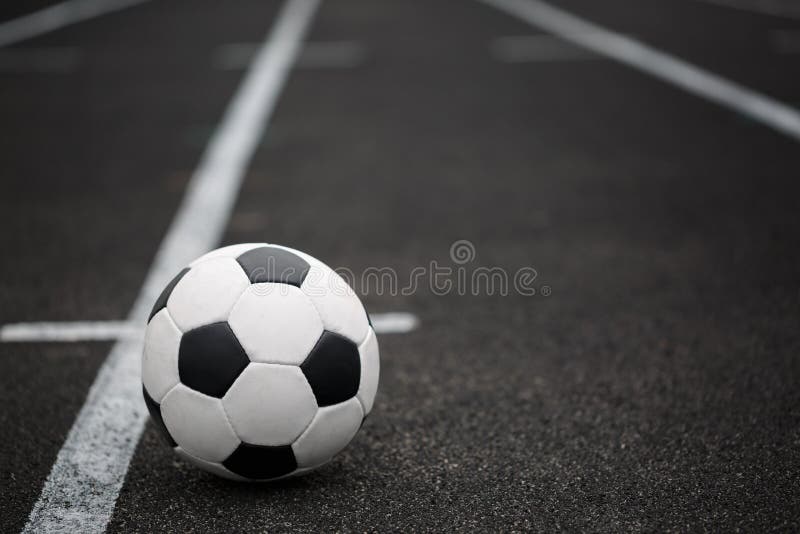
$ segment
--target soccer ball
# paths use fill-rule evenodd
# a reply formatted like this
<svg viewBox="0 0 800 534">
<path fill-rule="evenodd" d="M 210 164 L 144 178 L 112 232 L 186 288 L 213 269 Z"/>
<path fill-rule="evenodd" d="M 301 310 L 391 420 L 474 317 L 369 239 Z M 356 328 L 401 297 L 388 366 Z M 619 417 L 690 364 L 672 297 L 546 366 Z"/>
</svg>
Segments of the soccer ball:
<svg viewBox="0 0 800 534">
<path fill-rule="evenodd" d="M 372 407 L 378 384 L 379 368 L 378 343 L 367 314 L 358 297 L 337 273 L 312 256 L 286 247 L 264 244 L 240 244 L 217 249 L 195 260 L 168 284 L 153 307 L 147 326 L 142 363 L 143 394 L 151 416 L 163 436 L 179 455 L 211 473 L 237 480 L 269 480 L 309 472 L 327 462 L 352 440 Z"/>
</svg>

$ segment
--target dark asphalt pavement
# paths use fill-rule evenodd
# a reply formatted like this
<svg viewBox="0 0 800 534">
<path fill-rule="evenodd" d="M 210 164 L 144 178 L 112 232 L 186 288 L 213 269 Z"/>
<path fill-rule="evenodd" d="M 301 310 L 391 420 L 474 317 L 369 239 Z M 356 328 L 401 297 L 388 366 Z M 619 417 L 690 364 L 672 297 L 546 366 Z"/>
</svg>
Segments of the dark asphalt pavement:
<svg viewBox="0 0 800 534">
<path fill-rule="evenodd" d="M 489 44 L 498 37 L 536 34 L 530 27 L 475 1 L 330 0 L 323 3 L 307 39 L 314 42 L 353 41 L 365 47 L 365 60 L 356 67 L 294 70 L 247 175 L 223 242 L 266 241 L 289 245 L 359 274 L 369 267 L 392 267 L 403 279 L 432 260 L 451 266 L 449 246 L 459 238 L 473 242 L 478 256 L 465 267 L 536 268 L 536 289 L 552 288 L 550 296 L 438 295 L 425 286 L 410 295 L 363 295 L 369 312 L 409 311 L 421 318 L 421 328 L 409 334 L 381 336 L 381 383 L 374 411 L 350 447 L 322 470 L 297 480 L 257 486 L 222 481 L 178 461 L 149 425 L 138 447 L 109 528 L 109 532 L 302 531 L 661 531 L 800 531 L 800 277 L 800 150 L 795 140 L 605 58 L 508 64 L 492 58 Z M 0 137 L 0 249 L 0 321 L 120 319 L 127 313 L 203 148 L 242 73 L 215 69 L 212 59 L 219 45 L 262 40 L 279 3 L 152 2 L 69 27 L 10 48 L 75 46 L 80 61 L 69 73 L 0 72 L 0 114 L 7 134 Z M 14 532 L 23 525 L 109 344 L 0 344 L 0 530 Z M 558 5 L 790 104 L 800 102 L 800 54 L 779 53 L 769 46 L 775 30 L 800 32 L 800 20 L 759 15 L 693 1 L 563 0 Z"/>
</svg>

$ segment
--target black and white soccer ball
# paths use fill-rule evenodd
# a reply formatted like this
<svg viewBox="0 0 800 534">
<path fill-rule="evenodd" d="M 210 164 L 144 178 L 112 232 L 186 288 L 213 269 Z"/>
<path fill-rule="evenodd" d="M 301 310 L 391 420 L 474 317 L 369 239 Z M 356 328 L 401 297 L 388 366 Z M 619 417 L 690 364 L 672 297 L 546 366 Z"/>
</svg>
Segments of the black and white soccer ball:
<svg viewBox="0 0 800 534">
<path fill-rule="evenodd" d="M 146 331 L 142 367 L 143 391 L 148 410 L 162 434 L 179 455 L 211 473 L 238 480 L 269 480 L 308 472 L 327 462 L 352 440 L 372 406 L 379 382 L 379 346 L 365 310 L 357 296 L 338 274 L 314 257 L 286 247 L 263 244 L 240 244 L 214 250 L 194 261 L 167 285 L 151 312 Z"/>
</svg>

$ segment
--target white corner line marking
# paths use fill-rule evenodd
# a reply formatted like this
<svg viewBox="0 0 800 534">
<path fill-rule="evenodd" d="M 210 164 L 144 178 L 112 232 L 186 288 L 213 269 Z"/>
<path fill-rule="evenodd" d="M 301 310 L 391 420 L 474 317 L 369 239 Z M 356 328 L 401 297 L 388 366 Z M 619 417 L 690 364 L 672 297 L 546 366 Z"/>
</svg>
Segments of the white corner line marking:
<svg viewBox="0 0 800 534">
<path fill-rule="evenodd" d="M 51 322 L 32 322 L 10 323 L 0 326 L 0 342 L 10 343 L 29 342 L 71 342 L 114 341 L 122 339 L 141 339 L 144 334 L 143 324 L 138 324 L 127 321 L 97 321 Z M 419 326 L 419 320 L 414 314 L 405 312 L 388 312 L 371 314 L 371 319 L 374 331 L 378 334 L 399 334 L 411 332 Z"/>
<path fill-rule="evenodd" d="M 0 46 L 4 46 L 35 37 L 65 26 L 142 3 L 148 0 L 69 0 L 5 22 L 0 23 Z"/>
<path fill-rule="evenodd" d="M 747 116 L 800 142 L 800 113 L 793 108 L 769 97 L 658 50 L 634 39 L 606 29 L 539 0 L 477 0 L 587 49 L 606 56 L 660 79 L 691 93 Z"/>
<path fill-rule="evenodd" d="M 187 187 L 184 198 L 157 252 L 153 263 L 128 317 L 129 322 L 142 325 L 148 317 L 148 310 L 172 275 L 189 262 L 217 244 L 236 198 L 244 172 L 267 123 L 320 0 L 287 0 L 278 15 L 271 33 L 258 53 L 227 108 L 224 116 Z M 142 338 L 125 338 L 116 342 L 102 365 L 83 405 L 59 453 L 23 531 L 29 533 L 51 532 L 86 533 L 103 532 L 111 516 L 131 459 L 146 421 L 146 411 L 141 397 L 140 364 Z"/>
</svg>

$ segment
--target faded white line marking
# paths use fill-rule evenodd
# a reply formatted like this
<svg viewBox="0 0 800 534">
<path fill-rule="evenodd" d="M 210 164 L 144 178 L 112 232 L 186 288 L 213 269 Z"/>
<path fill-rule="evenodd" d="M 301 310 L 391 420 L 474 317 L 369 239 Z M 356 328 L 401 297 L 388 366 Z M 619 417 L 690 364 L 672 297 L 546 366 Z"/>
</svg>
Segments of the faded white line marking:
<svg viewBox="0 0 800 534">
<path fill-rule="evenodd" d="M 298 59 L 298 67 L 305 68 L 354 68 L 362 64 L 366 57 L 366 52 L 364 47 L 360 43 L 349 41 L 337 41 L 335 42 L 310 42 L 305 45 Z"/>
<path fill-rule="evenodd" d="M 36 48 L 20 48 L 0 49 L 0 71 L 4 72 L 39 73 L 66 73 L 74 71 L 80 63 L 80 50 L 75 47 L 38 47 Z"/>
<path fill-rule="evenodd" d="M 800 142 L 800 114 L 795 109 L 767 96 L 688 63 L 633 39 L 609 30 L 538 0 L 477 0 L 483 3 L 590 50 L 612 58 L 691 93 L 747 116 Z"/>
<path fill-rule="evenodd" d="M 333 41 L 329 42 L 309 42 L 305 43 L 297 59 L 295 66 L 299 68 L 354 68 L 362 64 L 366 56 L 366 51 L 361 44 L 351 41 Z M 240 70 L 246 68 L 258 47 L 256 43 L 230 43 L 219 46 L 212 55 L 212 62 L 215 67 L 222 70 Z"/>
<path fill-rule="evenodd" d="M 11 323 L 0 326 L 0 342 L 72 342 L 113 341 L 121 339 L 139 339 L 143 337 L 144 329 L 141 322 L 134 323 L 127 321 L 77 321 L 73 322 L 33 322 Z M 398 334 L 405 333 L 415 330 L 419 325 L 419 320 L 414 314 L 405 312 L 372 313 L 370 316 L 375 332 L 379 334 Z"/>
<path fill-rule="evenodd" d="M 416 329 L 419 325 L 419 320 L 414 314 L 406 312 L 388 312 L 390 313 L 372 314 L 370 316 L 374 331 L 378 334 L 392 334 L 407 333 Z"/>
<path fill-rule="evenodd" d="M 0 46 L 4 46 L 31 38 L 75 23 L 142 3 L 148 0 L 70 0 L 0 24 Z"/>
<path fill-rule="evenodd" d="M 544 34 L 542 35 L 527 35 L 498 37 L 490 42 L 490 52 L 496 60 L 507 63 L 538 62 L 551 62 L 602 59 L 601 57 L 593 53 L 555 36 Z"/>
<path fill-rule="evenodd" d="M 775 52 L 782 54 L 800 54 L 800 30 L 772 30 L 769 34 L 770 45 Z"/>
<path fill-rule="evenodd" d="M 790 18 L 800 18 L 800 6 L 793 0 L 700 0 L 700 1 L 722 7 L 766 15 Z"/>
<path fill-rule="evenodd" d="M 228 107 L 222 120 L 187 187 L 184 198 L 162 243 L 128 318 L 129 322 L 144 324 L 155 298 L 174 273 L 193 259 L 216 245 L 228 219 L 244 173 L 273 109 L 318 4 L 318 0 L 288 0 L 278 15 L 272 33 L 259 51 Z M 131 459 L 145 423 L 146 411 L 141 396 L 140 372 L 141 338 L 125 338 L 116 343 L 100 370 L 56 460 L 23 532 L 103 532 L 111 515 Z"/>
<path fill-rule="evenodd" d="M 141 337 L 144 330 L 139 323 L 133 323 L 126 321 L 80 321 L 76 322 L 39 322 L 9 323 L 0 327 L 0 341 L 5 342 L 70 342 L 93 341 L 105 341 Z"/>
</svg>

